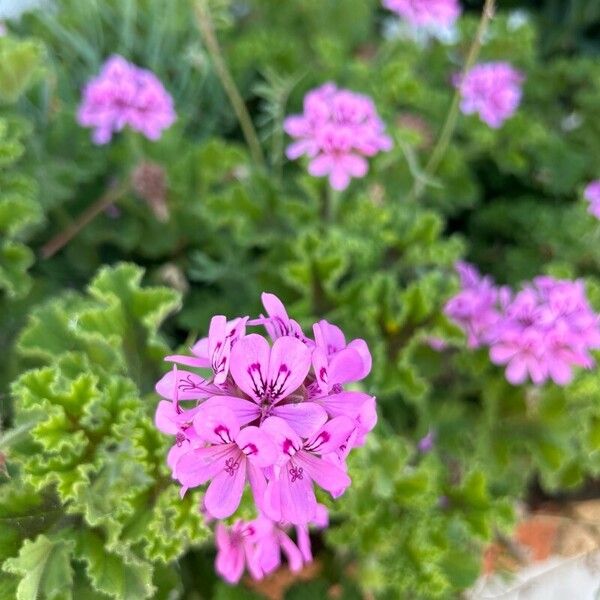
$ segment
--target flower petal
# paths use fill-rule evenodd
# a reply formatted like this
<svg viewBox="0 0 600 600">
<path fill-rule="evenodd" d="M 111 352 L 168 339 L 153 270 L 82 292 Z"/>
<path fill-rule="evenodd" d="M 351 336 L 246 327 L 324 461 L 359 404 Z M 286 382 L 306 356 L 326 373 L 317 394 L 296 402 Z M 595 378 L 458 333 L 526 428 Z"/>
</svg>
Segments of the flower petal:
<svg viewBox="0 0 600 600">
<path fill-rule="evenodd" d="M 311 365 L 311 351 L 306 345 L 295 337 L 285 336 L 276 339 L 271 350 L 267 377 L 269 394 L 273 402 L 278 402 L 301 386 L 307 375 Z"/>
<path fill-rule="evenodd" d="M 313 402 L 302 402 L 275 406 L 271 411 L 272 415 L 283 419 L 295 433 L 304 438 L 307 438 L 314 434 L 327 420 L 327 414 L 324 408 Z"/>
<path fill-rule="evenodd" d="M 298 469 L 300 468 L 291 460 L 281 469 L 279 477 L 268 482 L 265 498 L 265 507 L 267 516 L 277 521 L 281 520 L 298 525 L 306 524 L 313 519 L 316 511 L 316 501 L 311 478 Z"/>
<path fill-rule="evenodd" d="M 337 496 L 342 492 L 350 485 L 351 481 L 347 474 L 339 467 L 330 462 L 312 455 L 308 452 L 301 450 L 294 459 L 299 466 L 303 468 L 310 478 L 322 488 Z"/>
<path fill-rule="evenodd" d="M 239 454 L 235 464 L 239 465 L 235 468 L 222 470 L 211 482 L 205 494 L 204 500 L 207 511 L 216 518 L 223 519 L 232 515 L 238 507 L 241 500 L 246 479 L 246 459 Z"/>
<path fill-rule="evenodd" d="M 337 451 L 341 445 L 345 443 L 356 426 L 356 422 L 346 416 L 338 416 L 327 422 L 305 445 L 305 450 L 322 455 Z"/>
<path fill-rule="evenodd" d="M 170 371 L 163 376 L 158 382 L 155 387 L 156 392 L 164 398 L 171 400 L 175 400 L 177 395 L 178 400 L 187 400 L 204 399 L 214 394 L 211 390 L 211 384 L 196 374 L 185 370 L 177 370 L 177 373 Z M 174 389 L 177 381 L 177 390 Z"/>
<path fill-rule="evenodd" d="M 266 339 L 257 334 L 250 334 L 237 341 L 232 349 L 230 359 L 230 372 L 236 384 L 250 397 L 259 402 L 265 393 L 267 386 L 267 376 L 269 365 L 270 348 Z"/>
<path fill-rule="evenodd" d="M 256 403 L 238 397 L 230 396 L 213 396 L 202 403 L 198 411 L 208 408 L 215 408 L 224 407 L 231 411 L 235 416 L 240 427 L 242 427 L 255 420 L 260 416 L 260 408 Z"/>
<path fill-rule="evenodd" d="M 217 407 L 213 406 L 200 411 L 195 415 L 193 423 L 194 428 L 200 439 L 215 444 L 228 444 L 234 441 L 240 430 L 239 424 L 233 412 L 225 407 Z"/>
<path fill-rule="evenodd" d="M 186 487 L 195 487 L 207 482 L 223 469 L 228 458 L 234 458 L 239 455 L 239 450 L 235 444 L 223 444 L 215 446 L 197 448 L 183 455 L 176 464 L 177 479 Z"/>
<path fill-rule="evenodd" d="M 261 468 L 267 467 L 274 464 L 278 456 L 277 447 L 267 432 L 253 426 L 248 426 L 241 430 L 235 439 L 236 443 L 240 449 L 252 463 Z"/>
<path fill-rule="evenodd" d="M 234 585 L 239 582 L 243 574 L 245 563 L 244 551 L 242 545 L 232 545 L 228 534 L 225 527 L 219 522 L 216 531 L 216 535 L 218 551 L 215 564 L 215 568 L 218 574 L 226 581 Z"/>
<path fill-rule="evenodd" d="M 329 395 L 314 399 L 313 402 L 317 403 L 323 407 L 330 416 L 334 417 L 344 415 L 354 419 L 359 414 L 363 404 L 372 397 L 364 392 L 350 391 Z"/>
</svg>

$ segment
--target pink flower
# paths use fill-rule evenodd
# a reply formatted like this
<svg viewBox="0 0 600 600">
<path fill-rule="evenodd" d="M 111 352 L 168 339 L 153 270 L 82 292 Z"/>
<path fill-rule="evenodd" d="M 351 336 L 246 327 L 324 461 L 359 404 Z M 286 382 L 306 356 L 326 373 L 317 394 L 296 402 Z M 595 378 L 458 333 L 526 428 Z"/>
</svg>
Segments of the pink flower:
<svg viewBox="0 0 600 600">
<path fill-rule="evenodd" d="M 286 153 L 289 159 L 293 160 L 305 155 L 310 159 L 308 169 L 310 174 L 317 177 L 328 176 L 330 185 L 335 189 L 342 190 L 348 186 L 352 178 L 363 178 L 369 169 L 366 158 L 391 149 L 392 141 L 384 132 L 385 127 L 378 115 L 375 106 L 369 97 L 346 90 L 338 89 L 333 83 L 328 83 L 308 93 L 304 100 L 304 114 L 289 116 L 284 122 L 284 130 L 297 141 L 288 146 Z"/>
<path fill-rule="evenodd" d="M 82 102 L 78 110 L 77 119 L 81 126 L 94 128 L 92 139 L 97 144 L 105 144 L 110 141 L 114 132 L 120 131 L 127 126 L 141 133 L 150 140 L 156 140 L 160 138 L 164 129 L 170 128 L 176 118 L 172 99 L 158 78 L 150 71 L 137 67 L 117 54 L 106 61 L 99 75 L 85 85 Z"/>
<path fill-rule="evenodd" d="M 163 398 L 157 405 L 155 424 L 160 431 L 174 437 L 174 443 L 166 458 L 173 477 L 182 484 L 181 495 L 192 488 L 208 485 L 200 504 L 207 522 L 228 517 L 236 512 L 247 482 L 260 518 L 247 523 L 239 521 L 229 530 L 217 524 L 217 572 L 230 583 L 238 581 L 246 567 L 253 578 L 260 578 L 279 566 L 282 552 L 293 571 L 312 559 L 307 524 L 327 524 L 314 493 L 315 483 L 337 499 L 351 483 L 345 462 L 350 451 L 363 443 L 377 421 L 375 397 L 363 392 L 346 390 L 343 386 L 363 380 L 371 371 L 372 359 L 366 342 L 360 338 L 347 341 L 342 330 L 324 320 L 313 325 L 314 339 L 309 338 L 275 295 L 265 293 L 262 297 L 266 315 L 254 320 L 242 317 L 228 321 L 222 314 L 211 318 L 208 336 L 193 344 L 190 355 L 170 355 L 165 358 L 175 366 L 156 383 L 156 391 Z M 262 327 L 270 337 L 248 331 L 248 327 Z M 296 525 L 296 542 L 289 536 L 288 528 Z"/>
<path fill-rule="evenodd" d="M 586 187 L 584 191 L 584 197 L 589 203 L 588 212 L 600 220 L 600 179 L 590 182 Z"/>
<path fill-rule="evenodd" d="M 308 440 L 304 441 L 295 433 L 283 419 L 272 417 L 265 421 L 263 427 L 269 432 L 276 443 L 279 455 L 268 484 L 265 496 L 264 510 L 267 516 L 276 521 L 284 521 L 299 525 L 306 524 L 315 518 L 317 504 L 313 488 L 313 482 L 334 495 L 339 495 L 351 482 L 344 470 L 331 462 L 324 460 L 322 456 L 336 452 L 348 438 L 355 428 L 354 423 L 347 417 L 341 416 L 332 419 Z"/>
<path fill-rule="evenodd" d="M 521 101 L 522 93 L 521 87 L 524 80 L 524 75 L 505 62 L 491 62 L 476 65 L 466 73 L 463 78 L 457 76 L 456 81 L 461 97 L 460 110 L 465 114 L 478 113 L 481 120 L 493 128 L 498 128 L 515 113 Z"/>
<path fill-rule="evenodd" d="M 464 289 L 447 303 L 445 311 L 468 333 L 470 346 L 489 345 L 491 362 L 498 365 L 506 365 L 506 379 L 514 385 L 523 384 L 528 378 L 536 385 L 540 385 L 550 379 L 558 385 L 566 385 L 572 380 L 574 366 L 589 368 L 595 364 L 589 350 L 600 348 L 600 330 L 599 317 L 591 308 L 586 298 L 583 283 L 579 281 L 557 280 L 549 276 L 537 277 L 514 296 L 504 288 L 496 288 L 490 278 L 481 278 L 471 266 L 461 265 L 461 272 Z"/>
<path fill-rule="evenodd" d="M 270 523 L 265 523 L 257 519 L 256 521 L 246 522 L 238 520 L 228 529 L 222 523 L 217 524 L 215 532 L 216 545 L 218 550 L 215 563 L 215 568 L 218 574 L 228 583 L 235 584 L 239 582 L 246 566 L 255 579 L 261 579 L 264 573 L 260 566 L 258 557 L 255 549 L 257 540 L 268 534 L 271 527 Z"/>
<path fill-rule="evenodd" d="M 186 487 L 194 487 L 210 481 L 204 499 L 206 509 L 212 516 L 221 519 L 232 515 L 239 506 L 247 476 L 255 497 L 261 503 L 264 492 L 264 476 L 261 469 L 271 466 L 277 457 L 275 446 L 269 435 L 257 427 L 249 426 L 241 429 L 233 413 L 223 406 L 197 412 L 193 422 L 194 429 L 200 440 L 212 445 L 196 447 L 181 456 L 176 465 L 178 479 Z"/>
<path fill-rule="evenodd" d="M 228 582 L 233 584 L 238 583 L 246 567 L 253 579 L 260 580 L 280 567 L 282 552 L 286 559 L 291 572 L 297 572 L 306 564 L 312 562 L 312 554 L 308 526 L 296 526 L 296 543 L 289 535 L 290 524 L 275 522 L 260 513 L 257 519 L 247 522 L 238 520 L 229 529 L 220 523 L 215 526 L 217 553 L 215 565 L 216 571 Z M 320 528 L 328 527 L 327 508 L 318 504 L 315 519 L 310 523 Z"/>
<path fill-rule="evenodd" d="M 409 23 L 412 27 L 442 27 L 446 28 L 452 26 L 461 13 L 461 9 L 458 0 L 383 0 L 383 6 L 388 9 L 398 14 Z"/>
<path fill-rule="evenodd" d="M 459 261 L 456 266 L 464 289 L 448 301 L 444 310 L 445 314 L 462 326 L 467 334 L 469 347 L 475 348 L 485 344 L 493 327 L 500 317 L 499 309 L 500 291 L 489 277 L 482 277 L 473 266 Z"/>
</svg>

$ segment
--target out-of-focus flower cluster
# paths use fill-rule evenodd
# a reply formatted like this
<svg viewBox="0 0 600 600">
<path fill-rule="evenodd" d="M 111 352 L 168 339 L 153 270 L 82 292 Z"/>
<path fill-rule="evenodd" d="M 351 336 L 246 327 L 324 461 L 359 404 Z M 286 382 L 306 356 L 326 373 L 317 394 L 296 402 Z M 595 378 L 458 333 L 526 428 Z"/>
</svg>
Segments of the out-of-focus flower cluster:
<svg viewBox="0 0 600 600">
<path fill-rule="evenodd" d="M 584 191 L 584 197 L 589 203 L 588 212 L 600 220 L 600 180 L 596 180 L 589 183 L 586 187 Z"/>
<path fill-rule="evenodd" d="M 455 83 L 461 95 L 461 111 L 465 114 L 477 113 L 482 121 L 493 128 L 498 128 L 515 113 L 521 101 L 524 75 L 506 62 L 491 62 L 475 65 L 463 76 L 455 76 Z"/>
<path fill-rule="evenodd" d="M 383 6 L 399 15 L 410 25 L 417 28 L 442 27 L 446 28 L 452 26 L 461 13 L 461 8 L 458 0 L 383 0 Z"/>
<path fill-rule="evenodd" d="M 343 89 L 338 89 L 333 83 L 327 83 L 308 93 L 304 99 L 304 114 L 289 116 L 284 120 L 284 131 L 297 140 L 288 146 L 286 153 L 289 159 L 294 160 L 305 154 L 310 160 L 308 170 L 311 175 L 318 177 L 328 176 L 331 187 L 338 190 L 343 190 L 348 186 L 352 178 L 364 177 L 369 169 L 366 158 L 391 149 L 392 145 L 391 138 L 385 134 L 385 126 L 379 116 L 372 100 L 367 96 Z"/>
<path fill-rule="evenodd" d="M 273 294 L 262 294 L 266 315 L 254 320 L 242 316 L 228 322 L 224 316 L 216 316 L 211 320 L 208 337 L 200 340 L 191 348 L 192 356 L 174 355 L 165 359 L 176 364 L 155 386 L 162 398 L 157 408 L 155 422 L 160 431 L 174 436 L 174 444 L 166 459 L 174 477 L 182 484 L 182 495 L 189 489 L 208 483 L 202 508 L 208 518 L 224 519 L 236 513 L 247 483 L 260 518 L 250 523 L 237 522 L 230 531 L 218 525 L 217 542 L 220 550 L 217 565 L 218 572 L 230 582 L 239 579 L 246 563 L 252 576 L 257 577 L 277 567 L 280 546 L 292 566 L 302 564 L 310 555 L 307 527 L 310 523 L 324 526 L 324 517 L 315 497 L 314 485 L 326 490 L 335 498 L 342 495 L 351 482 L 345 462 L 350 450 L 363 444 L 367 433 L 374 427 L 377 419 L 374 397 L 362 392 L 345 390 L 344 385 L 362 380 L 371 370 L 371 358 L 366 342 L 360 338 L 347 342 L 340 328 L 323 320 L 313 325 L 314 339 L 307 337 L 296 321 L 290 319 L 283 304 Z M 292 526 L 300 527 L 297 548 L 289 538 L 285 529 Z M 271 339 L 247 331 L 247 327 L 263 327 Z M 206 370 L 204 375 L 182 367 Z"/>
<path fill-rule="evenodd" d="M 499 365 L 506 365 L 506 379 L 513 384 L 523 384 L 529 377 L 534 384 L 539 385 L 550 379 L 560 386 L 571 382 L 574 366 L 589 368 L 595 363 L 589 351 L 600 348 L 600 336 L 599 317 L 588 304 L 583 281 L 558 280 L 548 276 L 541 276 L 524 285 L 520 291 L 514 294 L 507 287 L 497 287 L 491 278 L 481 276 L 474 267 L 465 263 L 458 263 L 457 268 L 463 289 L 446 304 L 445 313 L 466 331 L 469 347 L 489 346 L 491 361 Z"/>
<path fill-rule="evenodd" d="M 158 78 L 150 71 L 140 68 L 118 55 L 114 55 L 105 62 L 99 75 L 90 81 L 84 88 L 82 101 L 77 114 L 77 120 L 80 125 L 94 129 L 92 139 L 97 144 L 106 144 L 111 140 L 113 133 L 118 132 L 127 126 L 151 140 L 159 139 L 163 131 L 171 126 L 176 118 L 172 99 Z"/>
</svg>

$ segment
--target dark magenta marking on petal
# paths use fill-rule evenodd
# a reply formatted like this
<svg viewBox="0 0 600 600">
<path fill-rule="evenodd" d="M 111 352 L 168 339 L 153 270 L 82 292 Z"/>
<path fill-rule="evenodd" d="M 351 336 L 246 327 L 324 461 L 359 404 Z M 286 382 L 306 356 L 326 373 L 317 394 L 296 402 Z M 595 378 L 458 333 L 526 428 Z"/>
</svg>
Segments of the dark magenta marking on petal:
<svg viewBox="0 0 600 600">
<path fill-rule="evenodd" d="M 253 443 L 249 443 L 242 448 L 242 452 L 248 456 L 250 455 L 257 454 L 258 452 L 258 448 Z"/>
<path fill-rule="evenodd" d="M 227 443 L 231 441 L 228 428 L 221 424 L 219 424 L 214 430 L 215 435 L 220 438 L 223 442 L 223 443 Z"/>
</svg>

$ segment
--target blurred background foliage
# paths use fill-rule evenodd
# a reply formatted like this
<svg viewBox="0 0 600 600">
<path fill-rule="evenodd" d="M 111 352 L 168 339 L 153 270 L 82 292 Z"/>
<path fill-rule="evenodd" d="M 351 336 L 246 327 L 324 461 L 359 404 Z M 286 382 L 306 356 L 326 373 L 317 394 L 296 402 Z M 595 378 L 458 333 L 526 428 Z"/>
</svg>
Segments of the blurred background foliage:
<svg viewBox="0 0 600 600">
<path fill-rule="evenodd" d="M 462 66 L 473 39 L 482 2 L 467 2 L 454 42 L 408 40 L 377 0 L 328 1 L 318 0 L 211 0 L 210 9 L 225 58 L 251 113 L 266 156 L 266 168 L 253 164 L 232 110 L 196 28 L 193 2 L 152 0 L 59 1 L 9 23 L 9 35 L 0 38 L 0 404 L 0 598 L 255 598 L 257 594 L 244 584 L 232 589 L 215 580 L 209 534 L 189 497 L 182 503 L 163 466 L 167 441 L 152 429 L 153 387 L 168 348 L 185 347 L 205 331 L 212 314 L 257 314 L 261 290 L 277 292 L 301 323 L 324 317 L 341 325 L 350 337 L 366 337 L 374 354 L 374 369 L 366 387 L 378 396 L 380 422 L 371 442 L 351 459 L 352 488 L 332 508 L 332 527 L 315 541 L 320 573 L 311 583 L 290 588 L 286 598 L 309 598 L 337 585 L 344 598 L 359 598 L 361 588 L 383 598 L 451 598 L 478 577 L 482 545 L 510 526 L 516 501 L 526 501 L 532 485 L 547 493 L 571 493 L 600 474 L 600 382 L 596 371 L 580 374 L 569 387 L 512 388 L 483 351 L 466 351 L 463 336 L 441 313 L 445 301 L 457 288 L 453 262 L 465 257 L 510 286 L 541 273 L 585 279 L 592 304 L 600 311 L 600 228 L 580 197 L 584 184 L 600 175 L 600 5 L 594 0 L 502 1 L 481 49 L 481 60 L 508 60 L 526 73 L 524 103 L 501 130 L 492 130 L 473 117 L 462 117 L 434 180 L 417 200 L 412 192 L 438 136 L 452 99 L 451 77 Z M 394 150 L 371 161 L 370 173 L 339 196 L 305 173 L 305 165 L 284 160 L 283 116 L 300 110 L 305 92 L 327 80 L 372 96 L 394 140 Z M 74 120 L 81 89 L 111 52 L 154 71 L 174 97 L 179 120 L 154 144 L 125 131 L 102 148 Z M 86 209 L 108 197 L 113 201 L 61 249 L 49 250 L 48 241 L 61 237 Z M 435 432 L 434 450 L 423 455 L 415 443 L 429 432 Z M 442 353 L 430 348 L 431 337 L 446 342 Z"/>
</svg>

